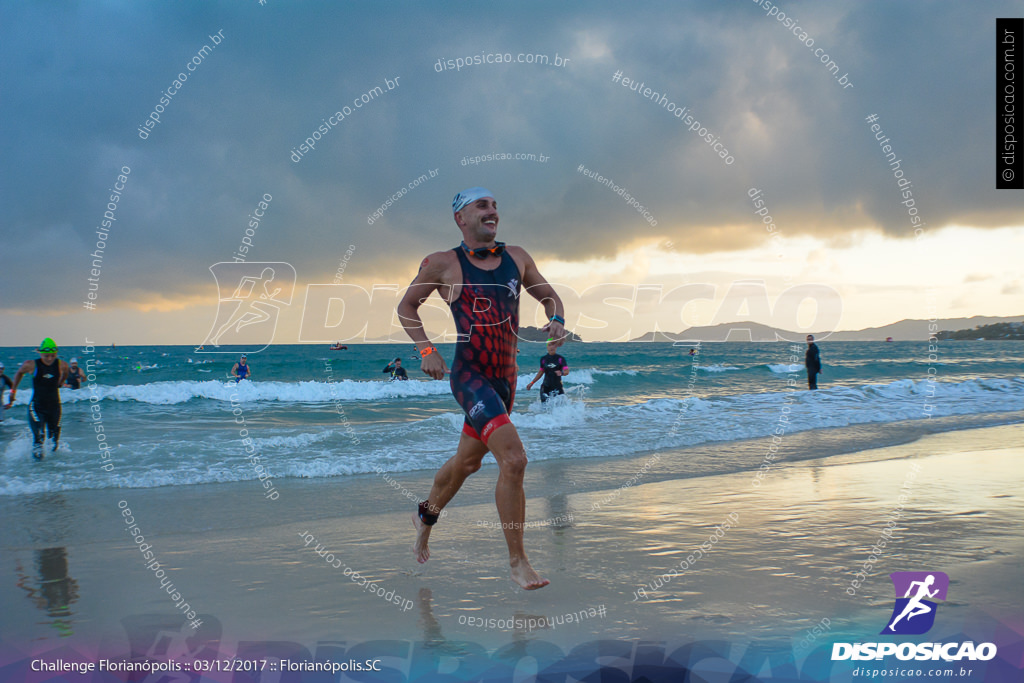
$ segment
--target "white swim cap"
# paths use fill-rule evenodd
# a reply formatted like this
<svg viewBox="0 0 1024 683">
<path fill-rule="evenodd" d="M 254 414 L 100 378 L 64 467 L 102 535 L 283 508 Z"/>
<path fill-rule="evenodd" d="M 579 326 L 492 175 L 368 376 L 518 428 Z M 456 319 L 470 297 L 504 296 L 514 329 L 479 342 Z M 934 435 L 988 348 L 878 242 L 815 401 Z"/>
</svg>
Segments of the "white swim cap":
<svg viewBox="0 0 1024 683">
<path fill-rule="evenodd" d="M 482 187 L 473 187 L 462 191 L 455 196 L 452 204 L 454 213 L 458 212 L 471 203 L 483 198 L 489 197 L 493 198 L 493 193 Z"/>
</svg>

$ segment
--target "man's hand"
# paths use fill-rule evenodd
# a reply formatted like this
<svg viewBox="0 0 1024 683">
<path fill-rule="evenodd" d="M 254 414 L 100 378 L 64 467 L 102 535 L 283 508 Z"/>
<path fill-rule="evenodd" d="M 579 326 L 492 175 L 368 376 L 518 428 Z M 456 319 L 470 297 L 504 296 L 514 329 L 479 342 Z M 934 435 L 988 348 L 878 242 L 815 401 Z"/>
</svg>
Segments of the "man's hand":
<svg viewBox="0 0 1024 683">
<path fill-rule="evenodd" d="M 563 324 L 556 321 L 549 321 L 549 323 L 542 328 L 542 331 L 546 332 L 549 339 L 553 339 L 556 346 L 556 348 L 564 344 L 566 335 Z"/>
<path fill-rule="evenodd" d="M 448 370 L 444 360 L 439 351 L 435 349 L 435 351 L 427 355 L 422 357 L 421 370 L 433 379 L 438 380 L 443 379 Z"/>
</svg>

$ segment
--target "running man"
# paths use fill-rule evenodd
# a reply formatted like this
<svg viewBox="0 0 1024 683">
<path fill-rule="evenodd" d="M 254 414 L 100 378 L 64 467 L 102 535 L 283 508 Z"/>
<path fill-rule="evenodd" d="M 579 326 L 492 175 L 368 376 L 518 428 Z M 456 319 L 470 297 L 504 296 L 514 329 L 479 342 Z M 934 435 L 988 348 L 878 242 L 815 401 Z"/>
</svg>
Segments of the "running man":
<svg viewBox="0 0 1024 683">
<path fill-rule="evenodd" d="M 531 389 L 533 385 L 543 375 L 544 379 L 541 386 L 540 398 L 542 403 L 553 397 L 565 394 L 562 384 L 562 377 L 569 373 L 569 368 L 565 358 L 555 352 L 558 346 L 554 339 L 549 339 L 547 343 L 547 354 L 540 359 L 540 368 L 536 376 L 527 384 L 527 390 Z"/>
<path fill-rule="evenodd" d="M 68 373 L 68 365 L 57 357 L 58 347 L 51 338 L 45 338 L 37 349 L 41 358 L 27 360 L 21 366 L 14 377 L 7 406 L 9 408 L 13 405 L 19 383 L 24 375 L 32 373 L 33 395 L 28 407 L 28 418 L 34 441 L 32 454 L 35 459 L 39 460 L 43 459 L 43 447 L 47 431 L 53 442 L 52 450 L 57 451 L 60 434 L 62 410 L 60 400 L 59 389 Z"/>
<path fill-rule="evenodd" d="M 933 591 L 928 591 L 935 581 L 935 575 L 929 574 L 924 581 L 915 581 L 910 584 L 904 597 L 910 599 L 901 613 L 893 621 L 888 627 L 889 631 L 894 631 L 894 627 L 905 615 L 908 621 L 915 616 L 931 612 L 932 608 L 921 602 L 924 597 L 934 597 L 939 591 L 938 587 Z M 914 589 L 916 585 L 918 587 L 915 595 L 911 598 L 911 593 Z"/>
<path fill-rule="evenodd" d="M 419 504 L 418 514 L 412 515 L 417 534 L 413 550 L 420 564 L 429 560 L 428 539 L 442 509 L 451 501 L 469 475 L 478 470 L 486 453 L 492 452 L 500 469 L 494 495 L 509 552 L 512 579 L 525 590 L 534 590 L 550 584 L 531 567 L 522 543 L 525 514 L 524 472 L 528 461 L 524 447 L 509 417 L 515 394 L 519 296 L 522 285 L 543 304 L 550 321 L 544 328 L 560 345 L 564 334 L 563 305 L 555 291 L 539 273 L 535 263 L 525 249 L 495 241 L 499 218 L 492 192 L 476 186 L 457 194 L 453 202 L 454 219 L 464 238 L 460 247 L 432 254 L 422 261 L 419 272 L 396 309 L 406 332 L 418 346 L 424 374 L 441 381 L 447 370 L 445 362 L 428 338 L 417 310 L 436 290 L 451 308 L 459 337 L 450 374 L 451 389 L 466 416 L 456 453 L 437 472 L 428 499 Z"/>
<path fill-rule="evenodd" d="M 235 377 L 237 383 L 248 378 L 251 373 L 251 368 L 247 364 L 247 358 L 246 354 L 242 354 L 239 361 L 234 365 L 230 373 L 232 377 Z"/>
</svg>

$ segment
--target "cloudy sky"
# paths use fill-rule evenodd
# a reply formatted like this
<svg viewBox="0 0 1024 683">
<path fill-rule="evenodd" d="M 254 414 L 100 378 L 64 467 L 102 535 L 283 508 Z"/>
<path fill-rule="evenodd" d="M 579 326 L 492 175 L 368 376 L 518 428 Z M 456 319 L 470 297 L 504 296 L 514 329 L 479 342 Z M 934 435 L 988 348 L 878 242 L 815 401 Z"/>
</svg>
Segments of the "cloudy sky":
<svg viewBox="0 0 1024 683">
<path fill-rule="evenodd" d="M 345 319 L 371 336 L 387 332 L 396 291 L 410 282 L 423 255 L 459 244 L 449 205 L 458 189 L 480 184 L 494 191 L 501 216 L 499 239 L 524 246 L 568 301 L 567 319 L 590 340 L 636 337 L 658 326 L 669 331 L 743 318 L 784 327 L 856 329 L 912 318 L 1024 314 L 1024 193 L 995 189 L 995 17 L 1020 15 L 1019 3 L 900 2 L 782 3 L 783 20 L 763 2 L 295 2 L 0 3 L 2 164 L 2 345 L 34 345 L 45 335 L 61 343 L 195 344 L 205 340 L 236 285 L 210 267 L 233 258 L 245 238 L 251 243 L 245 261 L 285 263 L 295 270 L 294 289 L 279 265 L 276 343 L 345 337 L 336 330 L 315 331 Z M 309 284 L 332 284 L 344 263 L 343 284 L 378 290 L 370 306 L 311 304 Z M 909 183 L 914 206 L 909 208 L 868 118 L 873 115 Z M 755 188 L 774 224 L 774 241 L 750 196 Z M 634 202 L 577 169 L 612 179 Z M 535 154 L 468 164 L 469 156 Z M 314 150 L 292 154 L 322 125 Z M 264 214 L 250 236 L 245 232 L 256 209 Z M 92 254 L 105 236 L 97 276 Z M 677 115 L 683 107 L 704 132 Z"/>
</svg>

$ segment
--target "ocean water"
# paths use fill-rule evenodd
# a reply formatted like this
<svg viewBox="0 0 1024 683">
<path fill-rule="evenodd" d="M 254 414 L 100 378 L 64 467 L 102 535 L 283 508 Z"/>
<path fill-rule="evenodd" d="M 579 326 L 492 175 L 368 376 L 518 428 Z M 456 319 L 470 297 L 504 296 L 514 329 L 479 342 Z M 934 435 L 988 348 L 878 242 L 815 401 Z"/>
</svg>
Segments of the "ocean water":
<svg viewBox="0 0 1024 683">
<path fill-rule="evenodd" d="M 140 488 L 254 480 L 259 474 L 246 452 L 254 450 L 275 483 L 292 478 L 342 477 L 377 471 L 400 472 L 435 469 L 452 454 L 464 419 L 445 381 L 432 381 L 420 372 L 413 344 L 376 344 L 331 351 L 325 346 L 275 346 L 249 356 L 253 379 L 237 384 L 227 376 L 237 355 L 196 353 L 192 347 L 164 346 L 99 348 L 87 356 L 82 349 L 62 348 L 62 359 L 77 356 L 94 378 L 77 391 L 62 390 L 63 432 L 59 449 L 40 462 L 31 460 L 31 440 L 25 417 L 32 381 L 24 378 L 16 402 L 0 425 L 0 495 L 14 496 L 51 491 L 118 488 Z M 542 405 L 537 390 L 525 390 L 544 352 L 542 344 L 522 344 L 514 419 L 532 460 L 635 456 L 654 451 L 854 425 L 874 425 L 939 417 L 953 422 L 983 415 L 1024 411 L 1024 342 L 943 342 L 931 359 L 925 342 L 826 342 L 819 343 L 824 367 L 817 392 L 807 392 L 802 344 L 703 343 L 694 357 L 687 354 L 691 346 L 666 343 L 570 344 L 561 349 L 572 370 L 564 382 L 568 395 Z M 723 447 L 715 452 L 714 463 L 696 464 L 693 474 L 740 471 L 757 465 Z M 412 380 L 388 382 L 381 368 L 400 354 Z M 32 351 L 8 348 L 0 351 L 10 375 Z M 441 345 L 441 353 L 450 362 L 453 345 Z"/>
</svg>

